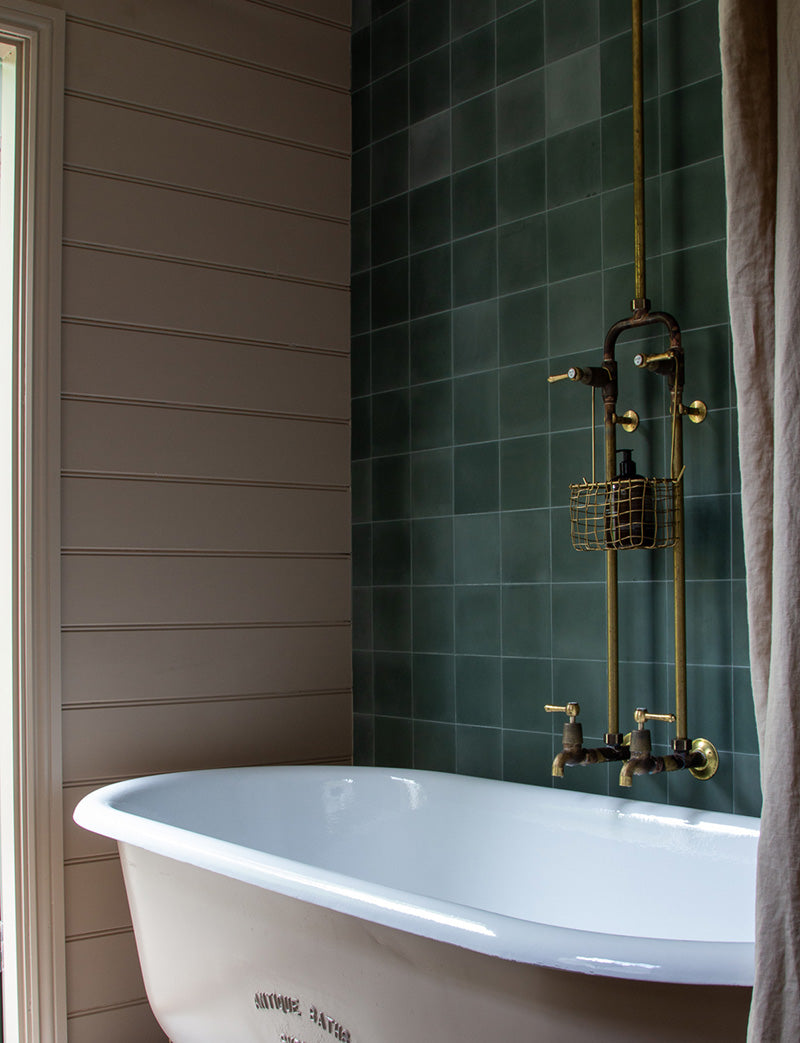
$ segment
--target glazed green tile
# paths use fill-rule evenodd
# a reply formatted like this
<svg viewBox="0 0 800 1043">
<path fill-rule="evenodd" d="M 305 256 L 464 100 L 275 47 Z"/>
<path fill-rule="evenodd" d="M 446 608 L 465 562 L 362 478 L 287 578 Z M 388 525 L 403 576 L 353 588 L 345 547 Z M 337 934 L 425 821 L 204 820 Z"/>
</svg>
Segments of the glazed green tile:
<svg viewBox="0 0 800 1043">
<path fill-rule="evenodd" d="M 552 785 L 551 764 L 554 754 L 552 736 L 538 732 L 526 731 L 512 731 L 506 726 L 502 732 L 503 746 L 503 779 L 508 782 L 548 787 Z"/>
<path fill-rule="evenodd" d="M 495 513 L 458 516 L 454 518 L 454 574 L 456 583 L 465 584 L 498 583 L 501 577 L 500 554 L 500 532 L 499 515 Z"/>
<path fill-rule="evenodd" d="M 561 500 L 565 505 L 552 509 L 551 516 L 552 578 L 554 582 L 601 582 L 605 580 L 605 555 L 600 552 L 590 552 L 576 551 L 572 542 L 569 509 L 569 490 L 566 480 L 562 483 Z"/>
<path fill-rule="evenodd" d="M 661 96 L 661 144 L 662 168 L 664 172 L 721 155 L 722 149 L 721 78 L 717 76 Z"/>
<path fill-rule="evenodd" d="M 389 522 L 375 523 L 372 527 L 372 575 L 374 585 L 394 585 L 411 583 L 411 524 L 407 521 L 393 521 Z"/>
<path fill-rule="evenodd" d="M 595 46 L 578 52 L 546 66 L 546 114 L 548 135 L 555 135 L 600 117 L 600 72 L 599 47 Z"/>
<path fill-rule="evenodd" d="M 658 708 L 663 708 L 665 712 L 673 712 L 675 701 L 674 672 L 671 663 L 633 662 L 621 662 L 619 673 L 620 698 L 619 705 L 619 718 L 620 730 L 624 733 L 634 726 L 634 713 L 636 708 L 645 707 L 654 712 L 659 712 Z M 651 725 L 655 745 L 668 741 L 675 732 L 671 725 L 662 722 Z"/>
<path fill-rule="evenodd" d="M 749 629 L 746 590 L 746 584 L 744 580 L 734 580 L 731 584 L 731 637 L 732 645 L 731 660 L 733 665 L 743 667 L 749 666 Z M 725 620 L 720 620 L 721 626 Z"/>
<path fill-rule="evenodd" d="M 409 651 L 411 646 L 411 599 L 409 587 L 380 587 L 373 590 L 372 599 L 373 646 L 376 651 Z"/>
<path fill-rule="evenodd" d="M 498 234 L 499 274 L 499 284 L 500 292 L 505 294 L 544 284 L 547 280 L 547 220 L 544 214 L 537 214 L 500 227 Z"/>
<path fill-rule="evenodd" d="M 527 74 L 499 87 L 495 93 L 497 109 L 497 141 L 498 153 L 504 153 L 542 139 L 545 135 L 545 75 L 542 69 Z"/>
<path fill-rule="evenodd" d="M 369 84 L 371 77 L 371 32 L 368 25 L 356 30 L 355 25 L 351 38 L 351 89 L 355 91 Z"/>
<path fill-rule="evenodd" d="M 661 91 L 667 92 L 708 77 L 720 75 L 720 54 L 718 4 L 715 0 L 702 0 L 661 19 L 659 24 L 660 42 L 660 54 L 659 71 Z"/>
<path fill-rule="evenodd" d="M 497 174 L 498 216 L 501 223 L 518 219 L 545 210 L 545 179 L 546 157 L 545 142 L 538 142 L 506 154 L 500 157 L 497 164 Z"/>
<path fill-rule="evenodd" d="M 662 179 L 663 243 L 665 252 L 723 239 L 726 231 L 726 211 L 723 162 L 720 157 L 666 174 Z"/>
<path fill-rule="evenodd" d="M 449 244 L 413 255 L 410 259 L 410 300 L 411 316 L 415 318 L 449 309 L 451 302 L 451 248 Z"/>
<path fill-rule="evenodd" d="M 725 579 L 731 576 L 731 542 L 730 538 L 731 524 L 730 496 L 726 494 L 705 496 L 690 496 L 685 499 L 686 561 L 687 574 L 694 579 Z"/>
<path fill-rule="evenodd" d="M 541 360 L 517 366 L 503 368 L 500 372 L 500 431 L 503 438 L 543 433 L 547 427 L 547 364 Z"/>
<path fill-rule="evenodd" d="M 497 83 L 501 84 L 521 76 L 542 65 L 544 58 L 544 32 L 543 15 L 544 3 L 540 0 L 526 4 L 504 17 L 499 18 L 497 24 Z"/>
<path fill-rule="evenodd" d="M 455 720 L 455 696 L 454 659 L 453 655 L 431 654 L 413 654 L 413 677 L 414 715 L 419 720 L 425 720 L 451 722 Z"/>
<path fill-rule="evenodd" d="M 544 0 L 546 31 L 546 54 L 548 62 L 553 62 L 574 52 L 588 47 L 598 40 L 598 7 L 597 0 L 570 0 L 569 4 L 560 0 Z"/>
<path fill-rule="evenodd" d="M 502 623 L 503 655 L 542 658 L 551 655 L 550 585 L 545 584 L 523 585 L 504 585 L 502 601 Z"/>
<path fill-rule="evenodd" d="M 598 193 L 601 188 L 601 152 L 600 121 L 596 120 L 549 139 L 547 143 L 547 198 L 549 207 L 557 207 Z"/>
<path fill-rule="evenodd" d="M 730 433 L 730 414 L 728 409 L 710 412 L 701 425 L 685 424 L 684 439 L 684 459 L 686 470 L 684 477 L 685 494 L 689 496 L 702 493 L 730 493 L 730 468 L 732 448 Z"/>
<path fill-rule="evenodd" d="M 390 520 L 408 517 L 410 504 L 410 473 L 409 458 L 405 456 L 394 456 L 372 460 L 372 515 L 374 520 Z"/>
<path fill-rule="evenodd" d="M 458 725 L 456 731 L 457 750 L 456 769 L 459 774 L 499 780 L 502 776 L 502 733 L 500 729 L 465 725 Z"/>
<path fill-rule="evenodd" d="M 553 507 L 568 507 L 570 496 L 569 485 L 592 480 L 592 441 L 589 426 L 570 431 L 550 433 L 551 501 Z M 595 434 L 596 480 L 602 475 L 602 433 L 598 430 Z M 581 410 L 588 422 L 589 416 L 589 403 L 585 401 Z"/>
<path fill-rule="evenodd" d="M 628 31 L 601 44 L 600 56 L 601 70 L 601 110 L 604 115 L 632 105 L 632 33 Z M 658 29 L 656 21 L 644 26 L 642 63 L 643 81 L 643 97 L 648 100 L 658 93 Z"/>
<path fill-rule="evenodd" d="M 373 672 L 373 654 L 370 652 L 354 651 L 352 659 L 353 665 L 353 689 L 354 713 L 374 713 Z"/>
<path fill-rule="evenodd" d="M 584 659 L 603 660 L 606 654 L 605 584 L 576 583 L 572 584 L 552 584 L 552 594 L 553 656 L 558 659 Z"/>
<path fill-rule="evenodd" d="M 479 513 L 496 510 L 499 504 L 499 481 L 498 448 L 495 442 L 457 447 L 454 451 L 454 510 L 455 514 Z"/>
<path fill-rule="evenodd" d="M 619 587 L 620 613 L 619 654 L 622 660 L 662 662 L 675 657 L 668 622 L 672 617 L 672 595 L 671 584 L 660 582 L 645 583 L 639 582 L 620 582 Z M 645 554 L 649 552 L 628 550 L 627 554 Z"/>
<path fill-rule="evenodd" d="M 453 232 L 455 237 L 463 237 L 493 226 L 496 222 L 496 212 L 497 202 L 495 161 L 472 167 L 454 175 L 452 180 L 453 202 Z"/>
<path fill-rule="evenodd" d="M 455 105 L 494 88 L 495 82 L 495 24 L 490 24 L 455 40 L 452 45 L 452 98 Z"/>
<path fill-rule="evenodd" d="M 415 123 L 448 108 L 451 102 L 450 81 L 450 47 L 442 47 L 413 62 L 409 69 L 409 92 L 410 122 Z"/>
<path fill-rule="evenodd" d="M 501 659 L 496 656 L 461 655 L 455 657 L 456 687 L 456 719 L 459 724 L 481 725 L 499 727 L 502 721 L 501 688 Z"/>
<path fill-rule="evenodd" d="M 551 281 L 559 281 L 600 270 L 602 257 L 601 238 L 601 207 L 599 197 L 593 197 L 550 211 L 547 216 L 549 277 Z"/>
<path fill-rule="evenodd" d="M 467 33 L 488 22 L 494 18 L 495 12 L 495 0 L 460 0 L 452 5 L 452 31 L 454 37 Z"/>
<path fill-rule="evenodd" d="M 411 454 L 411 497 L 413 516 L 417 518 L 452 514 L 453 504 L 452 478 L 453 464 L 453 453 L 451 448 Z"/>
<path fill-rule="evenodd" d="M 760 762 L 758 757 L 737 752 L 733 757 L 733 812 L 737 814 L 760 817 L 762 809 L 762 802 L 760 780 Z"/>
<path fill-rule="evenodd" d="M 489 441 L 498 437 L 498 379 L 496 371 L 487 371 L 458 378 L 453 381 L 454 419 L 454 444 Z"/>
<path fill-rule="evenodd" d="M 688 578 L 686 584 L 687 657 L 689 662 L 701 662 L 711 665 L 725 666 L 736 662 L 732 659 L 731 632 L 732 628 L 731 583 L 724 581 L 693 580 Z"/>
<path fill-rule="evenodd" d="M 353 92 L 351 99 L 352 145 L 354 150 L 361 150 L 370 143 L 371 133 L 371 103 L 372 93 L 370 88 L 366 87 Z"/>
<path fill-rule="evenodd" d="M 732 405 L 732 364 L 729 325 L 723 324 L 718 326 L 692 330 L 683 333 L 682 342 L 685 356 L 686 400 L 690 402 L 696 398 L 702 399 L 710 410 L 724 409 Z"/>
<path fill-rule="evenodd" d="M 453 245 L 453 302 L 456 307 L 494 297 L 497 291 L 497 232 L 492 229 L 467 238 L 456 241 Z"/>
<path fill-rule="evenodd" d="M 605 331 L 603 316 L 603 280 L 599 272 L 549 286 L 550 346 L 550 356 L 558 356 L 595 347 L 602 348 Z M 585 411 L 588 415 L 588 403 Z"/>
<path fill-rule="evenodd" d="M 373 207 L 371 213 L 371 252 L 372 264 L 377 266 L 407 256 L 409 251 L 409 215 L 408 196 L 403 194 L 388 201 Z"/>
<path fill-rule="evenodd" d="M 599 9 L 600 33 L 602 38 L 618 34 L 630 29 L 631 23 L 631 5 L 630 0 L 599 0 Z M 645 22 L 657 16 L 657 0 L 644 0 L 643 7 L 643 18 Z"/>
<path fill-rule="evenodd" d="M 544 435 L 502 441 L 500 447 L 501 506 L 504 511 L 548 506 L 550 501 L 549 492 L 549 437 Z"/>
<path fill-rule="evenodd" d="M 372 392 L 379 392 L 409 385 L 409 327 L 406 322 L 379 330 L 372 334 L 371 347 Z"/>
<path fill-rule="evenodd" d="M 455 374 L 473 373 L 477 371 L 496 368 L 498 361 L 498 305 L 495 300 L 481 302 L 456 309 L 452 313 L 453 353 L 453 370 Z"/>
<path fill-rule="evenodd" d="M 412 575 L 414 584 L 445 584 L 453 582 L 453 520 L 449 517 L 434 517 L 432 518 L 415 518 L 412 524 Z"/>
<path fill-rule="evenodd" d="M 375 765 L 374 748 L 374 732 L 375 720 L 374 716 L 359 713 L 354 715 L 353 724 L 353 751 L 354 765 Z"/>
<path fill-rule="evenodd" d="M 371 270 L 371 312 L 373 329 L 406 321 L 408 317 L 409 307 L 408 282 L 408 262 L 405 258 Z"/>
<path fill-rule="evenodd" d="M 457 170 L 491 158 L 495 153 L 495 104 L 493 94 L 487 93 L 451 109 L 452 127 L 452 155 L 453 169 Z"/>
<path fill-rule="evenodd" d="M 744 548 L 741 494 L 731 496 L 731 555 L 732 559 L 731 570 L 732 579 L 744 579 L 746 574 L 745 555 Z"/>
<path fill-rule="evenodd" d="M 376 716 L 374 720 L 374 756 L 376 766 L 399 768 L 411 768 L 413 761 L 413 747 L 412 724 L 410 720 L 402 718 Z"/>
<path fill-rule="evenodd" d="M 410 188 L 416 188 L 449 175 L 451 168 L 451 127 L 450 112 L 446 111 L 414 124 L 410 129 L 408 137 L 408 155 L 399 156 L 397 161 L 403 165 L 403 170 L 408 169 Z M 398 174 L 398 179 L 402 178 L 403 174 Z"/>
<path fill-rule="evenodd" d="M 372 591 L 368 588 L 355 588 L 352 593 L 352 636 L 354 649 L 363 650 L 370 650 L 373 646 L 373 618 Z"/>
<path fill-rule="evenodd" d="M 455 652 L 460 653 L 469 653 L 479 655 L 498 655 L 500 651 L 500 587 L 496 585 L 466 586 L 455 586 Z"/>
<path fill-rule="evenodd" d="M 376 652 L 374 656 L 374 689 L 375 711 L 379 715 L 410 716 L 412 711 L 411 681 L 412 677 L 411 667 L 412 657 L 407 653 L 398 653 Z"/>
<path fill-rule="evenodd" d="M 690 735 L 706 737 L 715 745 L 719 752 L 730 753 L 733 749 L 732 671 L 730 667 L 721 667 L 690 664 L 687 668 L 687 712 Z"/>
<path fill-rule="evenodd" d="M 372 282 L 370 272 L 354 274 L 351 279 L 351 332 L 355 335 L 367 332 L 370 326 L 371 288 Z"/>
<path fill-rule="evenodd" d="M 531 0 L 496 0 L 497 15 L 499 17 L 523 6 Z M 541 2 L 541 0 L 536 0 L 536 2 Z"/>
<path fill-rule="evenodd" d="M 414 190 L 409 196 L 409 234 L 411 250 L 415 252 L 447 242 L 451 237 L 451 183 L 448 177 Z"/>
<path fill-rule="evenodd" d="M 351 545 L 352 553 L 352 577 L 354 586 L 370 586 L 372 575 L 372 527 L 368 524 L 353 524 Z"/>
<path fill-rule="evenodd" d="M 414 756 L 414 767 L 418 769 L 450 772 L 454 773 L 456 769 L 456 726 L 442 723 L 415 720 L 413 726 Z"/>
<path fill-rule="evenodd" d="M 448 380 L 415 386 L 411 390 L 411 449 L 416 450 L 427 449 L 449 444 L 451 439 L 452 421 L 452 395 L 451 384 Z"/>
<path fill-rule="evenodd" d="M 351 391 L 354 398 L 368 394 L 371 386 L 371 338 L 368 333 L 351 338 Z"/>
<path fill-rule="evenodd" d="M 551 575 L 550 550 L 550 512 L 541 510 L 503 513 L 501 526 L 502 548 L 502 575 L 504 583 L 549 582 Z"/>
<path fill-rule="evenodd" d="M 602 199 L 603 249 L 603 267 L 608 268 L 620 266 L 631 262 L 634 256 L 634 208 L 633 185 L 627 185 L 618 189 L 605 192 Z M 645 186 L 645 239 L 647 260 L 661 251 L 661 213 L 660 182 L 656 179 L 649 179 Z"/>
<path fill-rule="evenodd" d="M 367 522 L 371 520 L 371 460 L 366 460 L 354 462 L 351 467 L 351 479 L 352 519 L 354 523 Z"/>
<path fill-rule="evenodd" d="M 499 338 L 500 364 L 505 365 L 527 362 L 546 357 L 548 352 L 547 307 L 547 287 L 541 287 L 502 297 L 499 303 Z"/>
<path fill-rule="evenodd" d="M 414 587 L 412 595 L 412 629 L 413 648 L 415 653 L 448 653 L 453 651 L 454 610 L 453 605 L 453 586 Z"/>
<path fill-rule="evenodd" d="M 606 190 L 633 183 L 632 107 L 628 107 L 603 118 L 601 131 L 603 144 L 602 159 L 603 186 Z M 660 152 L 659 139 L 659 99 L 654 99 L 644 104 L 644 165 L 646 178 L 655 176 L 660 172 L 659 163 Z"/>
<path fill-rule="evenodd" d="M 369 268 L 371 263 L 370 243 L 371 231 L 371 217 L 369 209 L 352 215 L 351 224 L 351 268 L 353 272 L 359 272 Z"/>
<path fill-rule="evenodd" d="M 739 753 L 755 755 L 759 754 L 759 747 L 750 670 L 746 667 L 733 668 L 733 723 L 734 749 Z"/>
<path fill-rule="evenodd" d="M 409 446 L 409 393 L 407 389 L 401 389 L 372 396 L 372 445 L 373 455 L 388 455 L 394 453 L 408 452 Z"/>
<path fill-rule="evenodd" d="M 412 321 L 410 328 L 410 383 L 422 383 L 449 377 L 451 370 L 451 337 L 450 316 L 446 314 L 437 314 Z"/>
<path fill-rule="evenodd" d="M 408 166 L 409 132 L 405 130 L 374 143 L 371 147 L 371 197 L 373 204 L 406 191 L 408 187 Z"/>
<path fill-rule="evenodd" d="M 409 47 L 409 28 L 408 7 L 403 5 L 385 16 L 374 20 L 371 27 L 372 37 L 372 78 L 375 80 L 408 63 Z"/>
<path fill-rule="evenodd" d="M 351 427 L 351 454 L 354 461 L 371 456 L 371 400 L 367 398 L 353 400 L 352 406 Z"/>
<path fill-rule="evenodd" d="M 719 768 L 713 777 L 700 783 L 687 771 L 678 771 L 667 775 L 669 803 L 701 810 L 725 813 L 733 813 L 733 772 L 732 757 L 721 757 Z"/>
<path fill-rule="evenodd" d="M 406 0 L 372 0 L 372 18 L 375 19 L 379 18 L 403 4 Z"/>
<path fill-rule="evenodd" d="M 351 160 L 351 205 L 354 212 L 369 206 L 371 195 L 371 149 L 367 147 L 353 153 Z"/>
<path fill-rule="evenodd" d="M 408 69 L 404 67 L 373 83 L 371 111 L 372 123 L 372 140 L 375 141 L 395 133 L 408 126 L 409 120 L 409 84 Z"/>
<path fill-rule="evenodd" d="M 581 710 L 579 719 L 583 727 L 585 739 L 603 737 L 608 729 L 607 702 L 607 673 L 605 660 L 554 659 L 553 664 L 553 701 L 555 705 L 565 705 L 572 700 L 578 702 Z M 567 719 L 564 714 L 553 715 L 553 724 L 557 741 L 561 738 L 562 728 Z M 583 616 L 579 625 L 582 630 Z M 630 730 L 626 724 L 625 731 Z M 542 713 L 540 708 L 540 723 Z"/>
<path fill-rule="evenodd" d="M 542 706 L 552 702 L 552 670 L 550 660 L 544 659 L 510 658 L 506 656 L 502 661 L 503 725 L 504 729 L 518 729 L 524 731 L 545 731 L 549 724 L 548 719 L 542 717 Z M 552 739 L 548 730 L 547 739 Z"/>
<path fill-rule="evenodd" d="M 413 59 L 448 42 L 450 31 L 450 0 L 410 0 L 409 9 L 409 18 L 410 54 Z"/>
</svg>

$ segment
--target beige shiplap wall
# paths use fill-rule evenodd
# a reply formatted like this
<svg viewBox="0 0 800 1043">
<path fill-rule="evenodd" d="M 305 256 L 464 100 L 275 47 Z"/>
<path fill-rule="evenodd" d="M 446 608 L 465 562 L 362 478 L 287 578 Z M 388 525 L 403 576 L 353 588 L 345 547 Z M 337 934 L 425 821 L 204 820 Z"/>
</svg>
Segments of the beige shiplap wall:
<svg viewBox="0 0 800 1043">
<path fill-rule="evenodd" d="M 349 551 L 349 231 L 349 0 L 62 0 L 67 17 L 63 281 L 63 739 L 69 1043 L 145 1043 L 164 1039 L 146 1004 L 115 847 L 71 824 L 76 800 L 100 783 L 145 773 L 250 763 L 348 760 L 351 750 Z"/>
</svg>

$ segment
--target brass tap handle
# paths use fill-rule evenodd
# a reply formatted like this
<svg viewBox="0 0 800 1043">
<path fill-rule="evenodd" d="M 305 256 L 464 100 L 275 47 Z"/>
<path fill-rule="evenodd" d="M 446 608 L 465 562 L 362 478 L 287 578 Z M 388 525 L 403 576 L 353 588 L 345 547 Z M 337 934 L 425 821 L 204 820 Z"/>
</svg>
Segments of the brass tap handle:
<svg viewBox="0 0 800 1043">
<path fill-rule="evenodd" d="M 675 355 L 671 350 L 666 352 L 649 355 L 643 353 L 635 354 L 633 362 L 639 368 L 643 368 L 655 364 L 674 361 Z"/>
<path fill-rule="evenodd" d="M 671 713 L 667 714 L 652 714 L 648 712 L 646 708 L 635 708 L 634 715 L 635 720 L 638 724 L 641 730 L 644 726 L 647 720 L 652 720 L 670 723 L 674 723 L 676 719 L 675 715 Z"/>
<path fill-rule="evenodd" d="M 567 372 L 560 374 L 552 374 L 547 377 L 547 381 L 550 383 L 556 382 L 567 379 L 574 381 L 579 381 L 583 376 L 583 371 L 578 367 L 572 366 Z"/>
<path fill-rule="evenodd" d="M 547 713 L 556 713 L 561 712 L 566 714 L 570 719 L 570 723 L 573 723 L 580 712 L 580 708 L 578 702 L 569 702 L 564 706 L 560 706 L 547 704 L 544 708 Z"/>
</svg>

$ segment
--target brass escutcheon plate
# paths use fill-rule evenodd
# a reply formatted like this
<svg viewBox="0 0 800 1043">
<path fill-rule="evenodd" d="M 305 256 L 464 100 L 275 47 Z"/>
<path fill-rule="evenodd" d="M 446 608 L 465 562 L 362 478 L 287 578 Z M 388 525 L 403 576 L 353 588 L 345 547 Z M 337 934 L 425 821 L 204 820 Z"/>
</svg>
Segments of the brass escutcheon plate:
<svg viewBox="0 0 800 1043">
<path fill-rule="evenodd" d="M 705 764 L 701 767 L 690 767 L 689 769 L 692 775 L 696 778 L 704 781 L 713 777 L 719 766 L 719 756 L 717 751 L 713 744 L 708 740 L 703 738 L 693 740 L 691 750 L 701 752 L 705 758 Z"/>
</svg>

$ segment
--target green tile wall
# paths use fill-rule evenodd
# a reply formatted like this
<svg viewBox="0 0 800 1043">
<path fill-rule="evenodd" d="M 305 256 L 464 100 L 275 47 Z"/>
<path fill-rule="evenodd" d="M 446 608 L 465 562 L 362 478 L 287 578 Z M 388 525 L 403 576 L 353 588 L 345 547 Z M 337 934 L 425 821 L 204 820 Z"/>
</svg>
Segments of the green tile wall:
<svg viewBox="0 0 800 1043">
<path fill-rule="evenodd" d="M 590 396 L 586 388 L 545 382 L 548 373 L 600 360 L 605 329 L 628 314 L 633 290 L 629 0 L 355 0 L 353 45 L 353 510 L 356 749 L 359 762 L 438 769 L 550 785 L 550 761 L 560 742 L 561 722 L 543 712 L 544 703 L 580 699 L 587 744 L 599 742 L 605 729 L 604 556 L 574 552 L 568 535 L 568 484 L 590 473 Z M 759 813 L 758 761 L 748 668 L 740 503 L 725 277 L 725 212 L 716 0 L 645 0 L 645 91 L 648 290 L 655 306 L 675 313 L 684 331 L 688 400 L 701 396 L 711 409 L 705 425 L 686 425 L 687 592 L 690 730 L 714 740 L 723 755 L 716 779 L 700 784 L 686 774 L 637 779 L 631 796 L 746 813 Z M 672 709 L 671 558 L 666 551 L 620 553 L 622 719 L 626 731 L 636 705 Z M 632 448 L 641 472 L 664 475 L 669 438 L 663 383 L 633 368 L 634 344 L 620 340 L 620 411 L 633 406 L 644 418 L 639 431 L 618 441 Z M 616 769 L 572 769 L 558 786 L 617 793 Z M 667 742 L 666 726 L 654 725 L 655 743 Z"/>
</svg>

